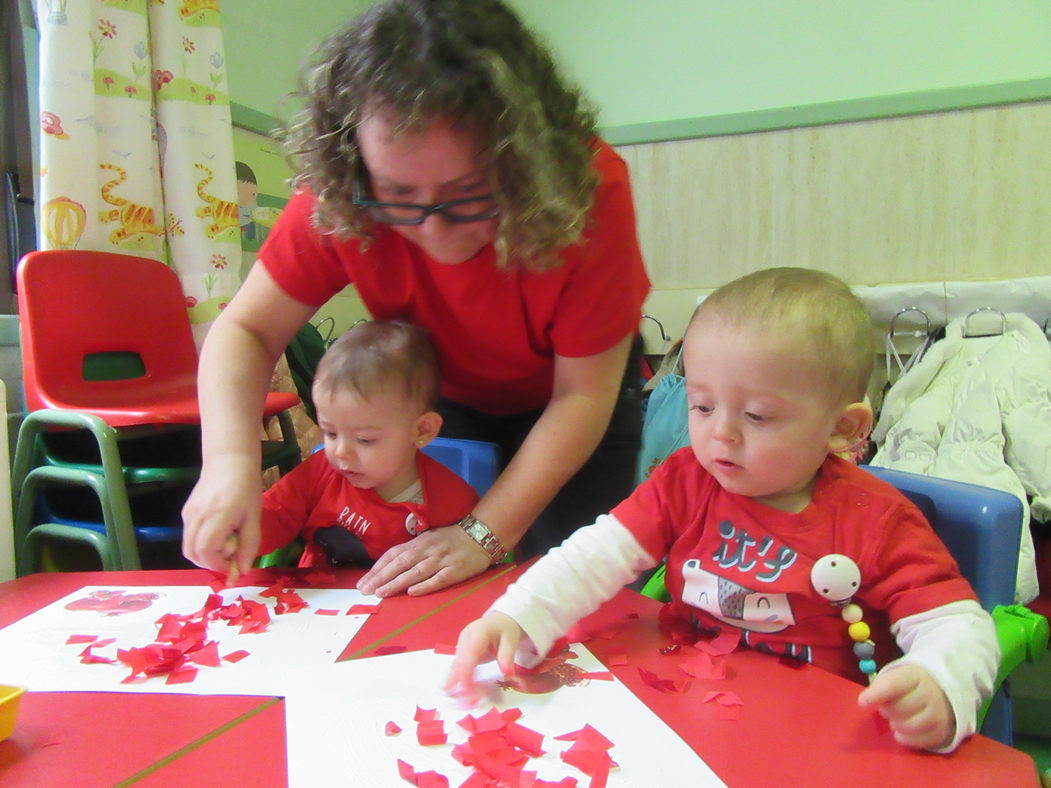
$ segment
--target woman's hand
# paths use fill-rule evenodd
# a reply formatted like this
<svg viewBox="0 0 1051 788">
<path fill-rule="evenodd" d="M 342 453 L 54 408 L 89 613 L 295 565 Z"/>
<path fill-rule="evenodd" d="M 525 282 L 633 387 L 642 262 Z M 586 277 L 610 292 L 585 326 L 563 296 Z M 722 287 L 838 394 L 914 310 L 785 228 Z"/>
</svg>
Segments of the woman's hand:
<svg viewBox="0 0 1051 788">
<path fill-rule="evenodd" d="M 858 701 L 863 708 L 873 707 L 888 721 L 897 741 L 903 745 L 919 749 L 939 749 L 951 742 L 955 734 L 955 717 L 946 695 L 928 672 L 917 665 L 906 664 L 879 673 L 873 683 L 860 694 Z"/>
<path fill-rule="evenodd" d="M 429 529 L 408 542 L 389 548 L 359 582 L 357 588 L 364 593 L 387 597 L 407 590 L 409 595 L 422 595 L 436 591 L 485 571 L 492 564 L 489 555 L 457 525 Z"/>
<path fill-rule="evenodd" d="M 495 657 L 504 676 L 509 678 L 515 675 L 514 657 L 523 631 L 514 619 L 500 612 L 490 612 L 465 627 L 461 632 L 457 642 L 456 653 L 444 685 L 444 690 L 451 695 L 473 703 L 478 700 L 478 692 L 474 680 L 474 673 L 476 666 Z"/>
<path fill-rule="evenodd" d="M 256 557 L 260 542 L 261 480 L 258 461 L 251 457 L 228 456 L 204 469 L 182 511 L 183 523 L 183 552 L 187 559 L 201 567 L 220 572 L 228 572 L 231 578 L 248 571 Z"/>
</svg>

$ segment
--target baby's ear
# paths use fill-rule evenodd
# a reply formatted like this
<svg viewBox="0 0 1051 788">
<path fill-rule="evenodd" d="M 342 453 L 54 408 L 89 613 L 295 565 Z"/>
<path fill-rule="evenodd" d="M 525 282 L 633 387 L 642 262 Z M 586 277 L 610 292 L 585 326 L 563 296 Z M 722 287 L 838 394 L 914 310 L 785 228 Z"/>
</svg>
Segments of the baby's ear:
<svg viewBox="0 0 1051 788">
<path fill-rule="evenodd" d="M 443 421 L 442 416 L 435 411 L 427 411 L 418 418 L 416 426 L 416 440 L 417 446 L 421 448 L 431 442 L 438 434 L 441 428 Z"/>
<path fill-rule="evenodd" d="M 838 416 L 828 443 L 830 453 L 837 453 L 844 452 L 850 449 L 860 440 L 866 437 L 871 430 L 873 421 L 873 413 L 870 403 L 866 401 L 852 403 L 842 408 Z"/>
</svg>

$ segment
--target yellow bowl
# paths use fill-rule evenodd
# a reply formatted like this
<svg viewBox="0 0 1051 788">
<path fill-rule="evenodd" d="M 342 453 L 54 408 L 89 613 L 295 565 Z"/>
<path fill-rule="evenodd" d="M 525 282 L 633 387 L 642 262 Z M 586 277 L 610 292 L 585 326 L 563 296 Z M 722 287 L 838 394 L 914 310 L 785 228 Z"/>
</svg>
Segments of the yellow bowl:
<svg viewBox="0 0 1051 788">
<path fill-rule="evenodd" d="M 7 739 L 12 733 L 14 729 L 20 698 L 26 690 L 23 688 L 0 685 L 0 741 Z"/>
</svg>

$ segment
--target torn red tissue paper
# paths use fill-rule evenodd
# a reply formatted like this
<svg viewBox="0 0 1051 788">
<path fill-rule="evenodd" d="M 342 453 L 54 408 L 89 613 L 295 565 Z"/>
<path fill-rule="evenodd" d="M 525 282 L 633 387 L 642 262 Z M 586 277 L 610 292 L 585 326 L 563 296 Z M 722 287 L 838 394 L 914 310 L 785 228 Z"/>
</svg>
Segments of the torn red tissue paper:
<svg viewBox="0 0 1051 788">
<path fill-rule="evenodd" d="M 169 672 L 166 679 L 166 684 L 175 684 L 190 683 L 196 678 L 197 672 L 197 668 L 189 667 L 182 667 Z"/>
<path fill-rule="evenodd" d="M 376 613 L 379 608 L 379 604 L 363 604 L 359 603 L 351 606 L 345 615 L 353 615 L 362 614 L 367 615 Z"/>
<path fill-rule="evenodd" d="M 396 735 L 403 730 L 393 721 L 388 721 L 385 725 L 385 735 L 389 736 Z"/>
<path fill-rule="evenodd" d="M 416 774 L 416 785 L 420 788 L 449 788 L 449 782 L 447 777 L 435 771 L 429 771 Z"/>
<path fill-rule="evenodd" d="M 720 632 L 716 637 L 709 641 L 699 640 L 693 644 L 697 649 L 708 653 L 715 656 L 722 656 L 733 652 L 737 647 L 740 641 L 741 631 L 733 628 L 727 628 Z"/>
<path fill-rule="evenodd" d="M 731 691 L 710 691 L 704 695 L 701 702 L 706 703 L 714 700 L 718 705 L 716 716 L 720 719 L 734 720 L 739 719 L 741 707 L 743 703 L 738 695 Z"/>
<path fill-rule="evenodd" d="M 621 653 L 612 654 L 607 658 L 606 663 L 608 667 L 623 666 L 628 664 L 628 659 L 626 655 Z"/>
<path fill-rule="evenodd" d="M 237 650 L 222 657 L 223 660 L 232 663 L 236 663 L 249 656 L 249 652 L 244 650 Z"/>
<path fill-rule="evenodd" d="M 447 741 L 447 735 L 444 729 L 444 724 L 442 720 L 436 719 L 418 722 L 417 727 L 417 737 L 419 744 L 426 746 L 445 744 Z"/>
<path fill-rule="evenodd" d="M 218 643 L 215 641 L 208 641 L 199 647 L 187 653 L 190 661 L 202 666 L 215 667 L 219 667 L 221 663 L 218 648 Z"/>
<path fill-rule="evenodd" d="M 71 644 L 90 643 L 98 639 L 97 635 L 75 635 L 70 635 L 66 642 L 67 645 Z"/>
<path fill-rule="evenodd" d="M 315 609 L 315 615 L 335 616 L 339 614 L 339 609 Z"/>
<path fill-rule="evenodd" d="M 413 719 L 417 722 L 421 722 L 437 720 L 439 715 L 436 709 L 424 709 L 418 706 L 416 707 Z"/>
<path fill-rule="evenodd" d="M 652 672 L 640 667 L 637 669 L 642 680 L 649 686 L 662 692 L 673 692 L 677 690 L 673 680 L 660 678 Z"/>
<path fill-rule="evenodd" d="M 398 758 L 397 763 L 398 772 L 402 779 L 414 785 L 416 784 L 416 773 L 414 767 Z"/>
<path fill-rule="evenodd" d="M 582 729 L 555 738 L 573 741 L 573 745 L 559 755 L 562 760 L 583 772 L 592 778 L 590 785 L 594 788 L 605 786 L 613 762 L 607 750 L 613 746 L 610 741 L 590 725 L 586 725 Z"/>
<path fill-rule="evenodd" d="M 695 678 L 702 679 L 722 680 L 726 678 L 726 669 L 722 659 L 713 658 L 708 654 L 702 652 L 695 657 L 679 663 L 678 668 L 684 673 Z"/>
</svg>

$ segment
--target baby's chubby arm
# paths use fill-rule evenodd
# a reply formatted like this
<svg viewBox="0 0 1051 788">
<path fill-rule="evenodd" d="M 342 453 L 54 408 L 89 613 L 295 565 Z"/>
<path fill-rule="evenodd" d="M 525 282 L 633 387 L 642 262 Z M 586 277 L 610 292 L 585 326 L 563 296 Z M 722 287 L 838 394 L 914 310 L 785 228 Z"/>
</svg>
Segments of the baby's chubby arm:
<svg viewBox="0 0 1051 788">
<path fill-rule="evenodd" d="M 976 730 L 978 708 L 991 695 L 1000 659 L 999 646 L 991 617 L 974 600 L 960 600 L 903 618 L 892 624 L 891 631 L 905 655 L 884 667 L 870 686 L 859 695 L 859 705 L 875 708 L 888 720 L 897 740 L 907 746 L 949 753 Z"/>
<path fill-rule="evenodd" d="M 483 617 L 465 627 L 458 640 L 456 656 L 445 686 L 448 692 L 473 700 L 478 697 L 472 674 L 476 666 L 495 657 L 505 676 L 513 675 L 515 658 L 528 668 L 539 662 L 557 640 L 579 619 L 596 609 L 645 569 L 657 563 L 641 546 L 627 528 L 610 515 L 601 515 L 595 524 L 579 529 L 560 546 L 543 557 L 501 596 Z"/>
<path fill-rule="evenodd" d="M 919 749 L 940 749 L 953 742 L 956 726 L 955 716 L 948 699 L 929 672 L 917 665 L 905 664 L 881 672 L 869 687 L 860 694 L 858 702 L 862 708 L 875 708 L 889 723 L 896 740 L 903 745 Z"/>
</svg>

